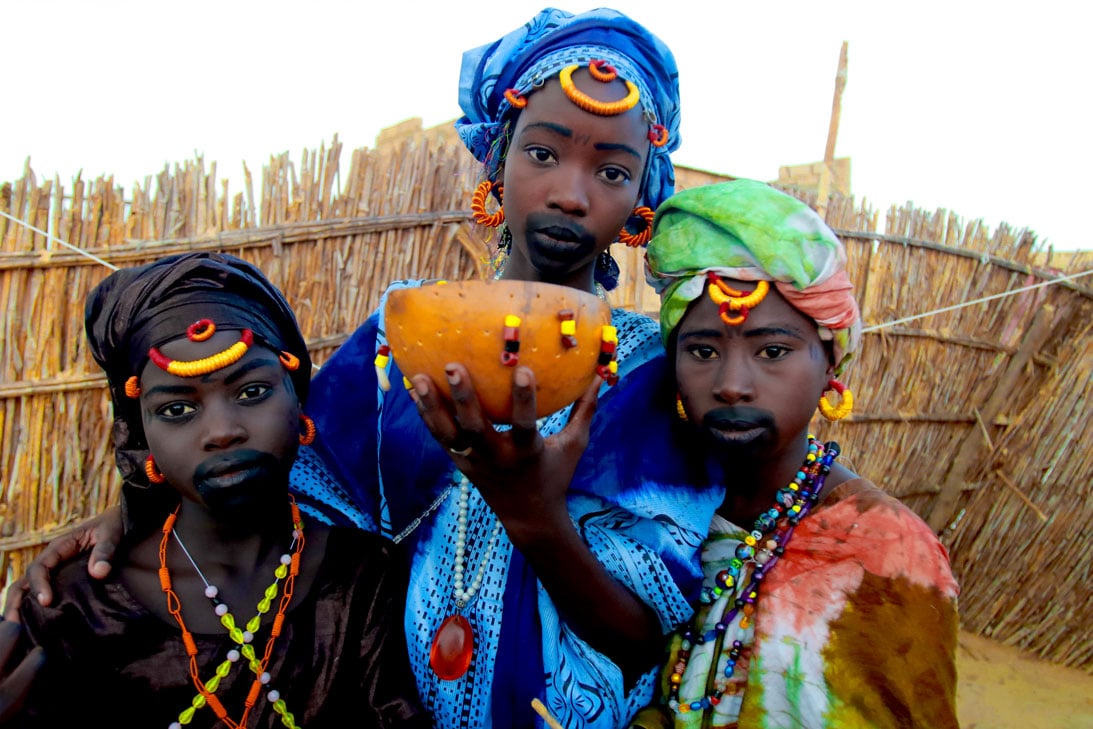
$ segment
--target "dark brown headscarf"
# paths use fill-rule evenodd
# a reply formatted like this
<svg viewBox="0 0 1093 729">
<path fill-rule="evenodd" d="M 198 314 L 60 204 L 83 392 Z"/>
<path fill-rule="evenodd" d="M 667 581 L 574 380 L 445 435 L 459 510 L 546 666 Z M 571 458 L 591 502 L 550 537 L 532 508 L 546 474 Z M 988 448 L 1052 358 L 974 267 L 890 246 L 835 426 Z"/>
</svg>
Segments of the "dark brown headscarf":
<svg viewBox="0 0 1093 729">
<path fill-rule="evenodd" d="M 168 256 L 146 265 L 118 270 L 101 282 L 88 296 L 85 309 L 85 327 L 93 356 L 108 377 L 114 408 L 113 437 L 117 467 L 127 485 L 147 487 L 148 483 L 142 467 L 148 453 L 138 402 L 125 395 L 126 379 L 141 372 L 149 358 L 148 350 L 185 335 L 188 327 L 203 318 L 214 322 L 218 330 L 252 329 L 255 341 L 278 353 L 284 351 L 300 359 L 299 367 L 291 374 L 297 397 L 302 404 L 306 401 L 312 366 L 306 345 L 294 315 L 282 293 L 253 265 L 231 255 L 202 252 Z"/>
</svg>

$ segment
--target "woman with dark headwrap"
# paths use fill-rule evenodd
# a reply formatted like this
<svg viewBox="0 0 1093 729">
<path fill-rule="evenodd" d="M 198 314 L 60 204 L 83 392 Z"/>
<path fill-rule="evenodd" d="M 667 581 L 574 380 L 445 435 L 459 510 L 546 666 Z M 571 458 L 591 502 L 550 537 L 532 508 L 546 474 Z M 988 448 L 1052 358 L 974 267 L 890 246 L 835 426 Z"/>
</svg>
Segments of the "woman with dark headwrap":
<svg viewBox="0 0 1093 729">
<path fill-rule="evenodd" d="M 817 409 L 831 421 L 850 414 L 852 395 L 839 380 L 859 345 L 861 324 L 840 241 L 809 206 L 760 182 L 738 180 L 682 191 L 659 207 L 647 257 L 648 280 L 661 294 L 661 326 L 678 390 L 650 411 L 676 420 L 681 440 L 695 444 L 692 455 L 725 490 L 702 551 L 704 584 L 695 616 L 675 633 L 662 675 L 658 702 L 640 713 L 633 728 L 822 729 L 829 727 L 955 729 L 956 586 L 943 545 L 916 513 L 836 461 L 840 449 L 809 434 Z"/>
<path fill-rule="evenodd" d="M 314 425 L 303 412 L 312 364 L 293 314 L 280 292 L 251 264 L 227 255 L 193 252 L 112 273 L 88 296 L 85 324 L 92 354 L 107 374 L 113 401 L 115 457 L 122 476 L 127 529 L 115 555 L 113 576 L 103 581 L 89 578 L 87 554 L 67 562 L 56 573 L 57 598 L 49 608 L 24 600 L 21 616 L 29 644 L 43 647 L 46 667 L 36 679 L 22 714 L 8 725 L 54 727 L 98 722 L 122 726 L 333 727 L 352 716 L 356 725 L 376 727 L 432 726 L 418 699 L 400 622 L 405 593 L 405 565 L 389 541 L 353 528 L 331 528 L 302 517 L 288 490 L 288 476 L 299 445 L 314 439 Z"/>
<path fill-rule="evenodd" d="M 296 461 L 291 481 L 305 511 L 335 523 L 355 525 L 409 543 L 412 561 L 405 627 L 412 666 L 423 701 L 444 727 L 525 727 L 542 723 L 532 707 L 541 704 L 566 727 L 619 727 L 649 699 L 665 634 L 689 616 L 700 578 L 697 551 L 721 492 L 687 487 L 666 442 L 653 441 L 634 458 L 613 457 L 641 425 L 641 391 L 626 387 L 629 371 L 663 353 L 655 321 L 616 309 L 618 385 L 587 395 L 535 426 L 535 417 L 514 417 L 512 429 L 498 431 L 482 416 L 465 367 L 452 363 L 446 372 L 457 407 L 448 407 L 429 378 L 414 377 L 412 390 L 381 385 L 403 379 L 395 364 L 377 356 L 387 344 L 382 305 L 322 367 L 312 384 L 311 409 L 320 436 Z M 501 226 L 498 278 L 552 283 L 599 293 L 614 286 L 617 269 L 608 251 L 612 243 L 645 244 L 653 211 L 675 188 L 669 153 L 679 144 L 678 73 L 670 50 L 632 19 L 606 8 L 576 15 L 549 8 L 500 40 L 465 53 L 460 84 L 460 136 L 484 166 L 484 180 L 471 205 L 480 223 Z M 534 410 L 535 372 L 516 366 L 514 402 Z M 590 422 L 594 432 L 582 457 Z M 410 280 L 393 288 L 422 285 Z"/>
</svg>

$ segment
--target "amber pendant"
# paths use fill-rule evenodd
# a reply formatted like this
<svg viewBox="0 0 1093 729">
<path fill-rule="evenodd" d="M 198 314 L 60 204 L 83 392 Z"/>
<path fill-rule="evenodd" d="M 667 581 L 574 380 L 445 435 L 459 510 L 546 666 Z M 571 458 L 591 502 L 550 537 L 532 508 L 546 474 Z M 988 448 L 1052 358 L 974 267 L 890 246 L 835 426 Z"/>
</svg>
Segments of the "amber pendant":
<svg viewBox="0 0 1093 729">
<path fill-rule="evenodd" d="M 469 668 L 474 648 L 473 632 L 469 621 L 463 615 L 455 614 L 445 619 L 437 631 L 430 649 L 430 666 L 439 678 L 446 680 L 456 680 L 463 676 Z"/>
</svg>

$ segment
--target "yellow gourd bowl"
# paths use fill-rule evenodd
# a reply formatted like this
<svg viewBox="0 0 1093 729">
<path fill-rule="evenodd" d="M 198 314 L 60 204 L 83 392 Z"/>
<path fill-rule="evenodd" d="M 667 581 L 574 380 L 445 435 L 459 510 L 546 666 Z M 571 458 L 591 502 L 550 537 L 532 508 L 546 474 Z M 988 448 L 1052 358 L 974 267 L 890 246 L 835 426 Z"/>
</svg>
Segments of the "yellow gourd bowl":
<svg viewBox="0 0 1093 729">
<path fill-rule="evenodd" d="M 506 348 L 506 316 L 519 316 L 517 364 L 529 366 L 535 374 L 537 417 L 545 416 L 575 401 L 592 382 L 600 355 L 604 326 L 612 323 L 610 306 L 593 294 L 558 285 L 520 281 L 436 282 L 416 288 L 397 289 L 389 293 L 384 312 L 387 339 L 395 362 L 405 377 L 426 373 L 444 394 L 451 397 L 443 367 L 452 362 L 462 363 L 469 372 L 483 411 L 495 423 L 510 423 L 512 415 L 512 380 L 515 366 L 504 364 Z M 571 314 L 574 325 L 575 346 L 565 346 L 561 322 Z"/>
</svg>

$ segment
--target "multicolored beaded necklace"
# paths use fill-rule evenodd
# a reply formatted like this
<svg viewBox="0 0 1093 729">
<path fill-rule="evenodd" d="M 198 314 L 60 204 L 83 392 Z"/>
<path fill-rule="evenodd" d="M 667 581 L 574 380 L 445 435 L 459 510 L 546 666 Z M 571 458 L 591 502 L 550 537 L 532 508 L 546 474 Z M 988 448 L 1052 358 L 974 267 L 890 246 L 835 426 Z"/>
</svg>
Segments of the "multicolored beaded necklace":
<svg viewBox="0 0 1093 729">
<path fill-rule="evenodd" d="M 666 704 L 674 713 L 683 714 L 693 711 L 704 711 L 717 706 L 728 688 L 744 645 L 741 639 L 751 624 L 762 581 L 783 554 L 796 526 L 818 500 L 831 465 L 840 452 L 839 444 L 832 442 L 822 445 L 810 434 L 805 462 L 791 483 L 777 492 L 774 505 L 755 520 L 752 530 L 737 547 L 735 555 L 728 568 L 718 573 L 713 587 L 704 589 L 701 600 L 710 604 L 728 590 L 737 597 L 727 603 L 714 628 L 702 633 L 694 620 L 684 629 L 677 662 L 669 679 L 670 689 Z M 717 641 L 742 613 L 739 623 L 741 634 L 733 642 L 723 674 L 715 679 L 713 692 L 695 700 L 681 700 L 678 694 L 693 646 Z M 750 580 L 744 586 L 743 579 L 749 564 L 752 569 Z"/>
<path fill-rule="evenodd" d="M 182 638 L 189 660 L 189 673 L 198 693 L 169 729 L 178 729 L 191 722 L 195 711 L 208 705 L 229 729 L 244 729 L 250 713 L 262 689 L 271 680 L 267 669 L 276 639 L 281 633 L 286 609 L 293 596 L 295 579 L 299 573 L 301 553 L 305 544 L 301 514 L 294 499 L 290 496 L 293 527 L 292 554 L 283 554 L 275 571 L 275 580 L 265 591 L 264 596 L 258 603 L 256 615 L 247 622 L 245 630 L 238 626 L 227 605 L 218 599 L 218 587 L 209 583 L 174 529 L 178 514 L 178 508 L 168 516 L 162 528 L 162 536 L 159 548 L 159 575 L 162 589 L 167 595 L 168 611 L 176 620 L 182 632 Z M 172 586 L 166 558 L 168 542 L 172 534 L 205 585 L 205 592 L 230 637 L 241 648 L 230 650 L 224 660 L 206 682 L 201 679 L 198 671 L 196 643 L 181 614 L 181 603 Z M 241 657 L 245 658 L 255 678 L 246 698 L 243 713 L 238 721 L 232 719 L 215 693 L 222 679 L 226 677 Z M 283 580 L 284 586 L 263 655 L 259 659 L 251 642 L 261 625 L 261 616 L 268 612 Z M 294 717 L 277 691 L 272 689 L 266 694 L 275 712 L 280 715 L 282 724 L 290 729 L 297 729 Z"/>
</svg>

